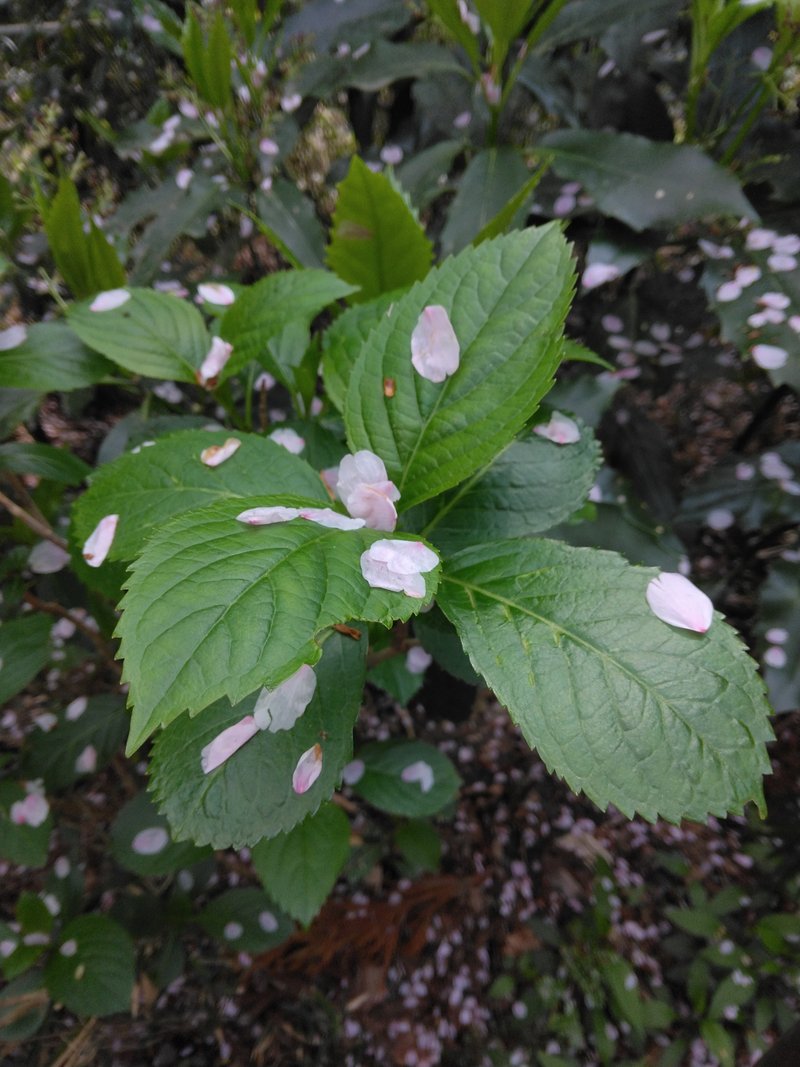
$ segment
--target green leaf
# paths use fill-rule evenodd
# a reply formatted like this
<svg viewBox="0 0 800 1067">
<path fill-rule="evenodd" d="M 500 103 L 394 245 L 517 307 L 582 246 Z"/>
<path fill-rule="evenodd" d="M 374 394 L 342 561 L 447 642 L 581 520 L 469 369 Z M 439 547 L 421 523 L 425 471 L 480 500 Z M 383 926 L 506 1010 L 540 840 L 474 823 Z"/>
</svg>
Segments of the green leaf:
<svg viewBox="0 0 800 1067">
<path fill-rule="evenodd" d="M 428 0 L 428 5 L 433 15 L 437 17 L 453 38 L 465 51 L 474 69 L 478 71 L 480 63 L 480 49 L 478 39 L 471 31 L 462 18 L 458 7 L 457 0 Z"/>
<path fill-rule="evenodd" d="M 284 913 L 280 911 L 263 891 L 254 887 L 229 890 L 210 902 L 198 916 L 198 922 L 211 935 L 221 940 L 232 950 L 251 952 L 264 952 L 283 942 L 292 931 L 292 923 Z"/>
<path fill-rule="evenodd" d="M 261 686 L 274 687 L 306 663 L 313 664 L 320 658 L 319 632 L 352 618 L 389 624 L 395 619 L 408 619 L 436 592 L 438 568 L 426 574 L 426 597 L 421 600 L 369 586 L 361 574 L 360 557 L 382 534 L 367 529 L 340 531 L 301 520 L 252 528 L 236 521 L 236 515 L 249 507 L 295 502 L 293 497 L 226 500 L 179 516 L 152 537 L 133 566 L 118 628 L 133 711 L 128 751 L 133 751 L 160 725 L 167 725 L 187 709 L 193 714 L 224 695 L 234 704 Z"/>
<path fill-rule="evenodd" d="M 183 233 L 202 238 L 207 233 L 207 220 L 210 213 L 221 207 L 225 200 L 219 185 L 213 181 L 211 176 L 202 172 L 194 174 L 188 189 L 179 189 L 172 174 L 156 187 L 145 185 L 129 193 L 114 215 L 108 220 L 107 227 L 111 233 L 127 236 L 136 229 L 138 236 L 131 257 L 130 282 L 134 285 L 148 285 L 158 272 L 172 245 Z"/>
<path fill-rule="evenodd" d="M 231 43 L 222 10 L 217 10 L 209 32 L 208 43 L 204 59 L 207 98 L 208 102 L 221 108 L 227 107 L 231 100 Z"/>
<path fill-rule="evenodd" d="M 632 12 L 629 0 L 570 0 L 558 13 L 539 41 L 540 48 L 546 46 L 548 51 L 570 42 L 601 36 L 618 23 L 630 24 Z M 679 11 L 672 0 L 646 0 L 646 3 L 637 5 L 636 14 L 645 10 L 653 13 L 657 26 L 667 26 Z"/>
<path fill-rule="evenodd" d="M 559 130 L 546 135 L 539 141 L 539 147 L 552 153 L 553 167 L 560 177 L 581 182 L 602 212 L 624 222 L 637 231 L 652 227 L 669 227 L 711 215 L 756 218 L 755 212 L 734 177 L 695 146 L 656 142 L 628 133 L 576 130 Z"/>
<path fill-rule="evenodd" d="M 549 767 L 604 808 L 611 802 L 629 817 L 637 811 L 652 821 L 660 815 L 672 821 L 740 810 L 750 799 L 763 808 L 761 776 L 770 769 L 764 743 L 772 737 L 761 683 L 736 634 L 717 617 L 706 636 L 670 627 L 651 612 L 644 595 L 655 570 L 631 567 L 618 555 L 532 539 L 501 542 L 466 550 L 449 561 L 438 597 L 438 604 L 458 629 L 471 660 Z"/>
<path fill-rule="evenodd" d="M 437 605 L 432 610 L 418 615 L 414 621 L 414 631 L 425 650 L 431 654 L 439 665 L 456 678 L 470 685 L 478 685 L 481 680 L 473 668 L 464 650 L 457 632 L 448 619 L 443 615 Z"/>
<path fill-rule="evenodd" d="M 629 1024 L 635 1036 L 640 1039 L 644 1036 L 642 1001 L 634 971 L 626 960 L 610 954 L 604 955 L 602 972 L 604 981 L 609 991 L 617 1013 Z"/>
<path fill-rule="evenodd" d="M 665 910 L 666 917 L 677 927 L 694 936 L 711 939 L 715 938 L 719 934 L 720 924 L 719 918 L 711 909 L 672 907 Z"/>
<path fill-rule="evenodd" d="M 350 849 L 350 824 L 344 812 L 334 804 L 327 803 L 290 831 L 268 840 L 262 841 L 253 848 L 252 862 L 268 894 L 289 914 L 307 926 L 318 912 L 327 897 L 347 859 Z"/>
<path fill-rule="evenodd" d="M 0 856 L 14 864 L 26 867 L 37 868 L 44 866 L 48 856 L 50 835 L 53 827 L 52 813 L 45 820 L 40 826 L 18 825 L 10 819 L 10 809 L 14 803 L 25 798 L 26 792 L 22 785 L 7 779 L 0 781 Z"/>
<path fill-rule="evenodd" d="M 53 623 L 45 614 L 31 614 L 23 617 L 0 623 L 0 706 L 26 686 L 49 661 L 51 652 L 50 633 Z"/>
<path fill-rule="evenodd" d="M 372 172 L 359 157 L 353 156 L 346 178 L 339 185 L 331 239 L 326 254 L 327 263 L 338 276 L 360 287 L 359 293 L 352 298 L 356 302 L 369 301 L 380 294 L 407 287 L 427 274 L 433 257 L 433 248 L 403 194 L 386 174 Z"/>
<path fill-rule="evenodd" d="M 528 203 L 546 171 L 547 167 L 543 166 L 538 169 L 507 201 L 494 217 L 487 222 L 474 238 L 472 243 L 478 245 L 484 241 L 503 234 L 523 223 Z M 613 369 L 609 364 L 609 369 Z"/>
<path fill-rule="evenodd" d="M 490 28 L 494 45 L 493 60 L 501 66 L 511 44 L 525 26 L 532 5 L 531 0 L 506 0 L 502 3 L 497 3 L 493 0 L 473 0 L 484 24 Z"/>
<path fill-rule="evenodd" d="M 57 267 L 69 287 L 78 299 L 90 296 L 103 289 L 110 289 L 125 285 L 125 272 L 116 253 L 103 234 L 91 219 L 88 233 L 84 232 L 80 202 L 75 184 L 67 175 L 60 179 L 56 194 L 49 204 L 40 194 L 39 204 L 50 248 Z"/>
<path fill-rule="evenodd" d="M 710 1052 L 718 1061 L 721 1067 L 734 1067 L 736 1060 L 736 1046 L 733 1038 L 726 1028 L 720 1023 L 711 1019 L 705 1019 L 700 1022 L 700 1036 Z"/>
<path fill-rule="evenodd" d="M 42 975 L 37 971 L 32 971 L 13 979 L 0 993 L 0 1042 L 19 1042 L 31 1037 L 39 1030 L 47 1015 L 50 1003 L 48 995 L 42 984 Z"/>
<path fill-rule="evenodd" d="M 352 788 L 374 807 L 391 814 L 415 818 L 429 817 L 437 813 L 457 796 L 461 781 L 451 761 L 433 746 L 421 741 L 394 740 L 367 744 L 358 750 L 357 756 L 365 765 L 364 774 Z M 432 773 L 432 783 L 427 790 L 422 789 L 426 782 L 402 780 L 403 770 L 417 763 L 427 764 Z"/>
<path fill-rule="evenodd" d="M 355 60 L 351 53 L 343 57 L 320 55 L 302 67 L 288 87 L 306 99 L 313 97 L 320 99 L 333 95 L 342 88 L 351 87 L 373 94 L 395 82 L 432 75 L 440 77 L 447 74 L 464 76 L 464 71 L 450 51 L 434 43 L 420 40 L 397 43 L 385 40 L 375 40 L 366 51 Z"/>
<path fill-rule="evenodd" d="M 313 318 L 328 305 L 354 291 L 352 287 L 329 272 L 314 270 L 291 270 L 269 275 L 240 293 L 221 320 L 220 333 L 223 338 L 233 344 L 233 352 L 222 374 L 223 378 L 230 377 L 252 360 L 258 360 L 267 352 L 269 340 L 278 337 L 290 323 L 300 323 L 309 328 Z"/>
<path fill-rule="evenodd" d="M 434 872 L 438 870 L 441 857 L 441 838 L 432 825 L 424 820 L 412 820 L 396 828 L 393 841 L 409 865 L 414 876 L 424 872 Z"/>
<path fill-rule="evenodd" d="M 424 673 L 411 673 L 405 665 L 405 655 L 397 655 L 378 664 L 370 669 L 367 678 L 369 683 L 382 689 L 393 697 L 403 706 L 407 706 L 409 701 L 422 686 L 424 679 Z"/>
<path fill-rule="evenodd" d="M 148 537 L 175 516 L 214 501 L 250 497 L 257 492 L 266 495 L 289 493 L 312 499 L 325 506 L 331 501 L 318 474 L 304 460 L 272 441 L 254 434 L 220 431 L 188 430 L 160 438 L 152 445 L 135 454 L 129 453 L 97 470 L 86 493 L 79 499 L 73 510 L 73 522 L 78 543 L 82 544 L 105 515 L 117 513 L 120 517 L 109 559 L 131 560 L 140 553 Z M 217 467 L 211 468 L 200 462 L 201 453 L 208 447 L 221 444 L 232 436 L 243 443 L 230 458 Z"/>
<path fill-rule="evenodd" d="M 400 293 L 392 292 L 383 294 L 368 302 L 354 305 L 341 314 L 325 332 L 323 338 L 322 372 L 326 395 L 340 411 L 344 411 L 348 383 L 351 372 L 360 352 L 366 345 L 367 339 L 378 324 L 387 314 Z"/>
<path fill-rule="evenodd" d="M 293 266 L 317 269 L 324 268 L 324 255 L 325 235 L 313 202 L 292 182 L 280 178 L 274 180 L 272 187 L 268 193 L 261 192 L 257 194 L 258 216 L 254 219 L 260 229 Z"/>
<path fill-rule="evenodd" d="M 92 745 L 96 753 L 98 770 L 103 768 L 120 748 L 125 738 L 128 723 L 121 695 L 109 693 L 88 697 L 85 710 L 72 720 L 62 711 L 55 726 L 47 732 L 37 730 L 27 739 L 21 765 L 21 773 L 31 779 L 41 777 L 49 791 L 65 789 L 74 783 L 81 774 L 76 769 L 76 761 L 88 745 Z"/>
<path fill-rule="evenodd" d="M 573 276 L 569 251 L 557 225 L 552 224 L 496 238 L 446 261 L 396 302 L 392 313 L 370 334 L 351 373 L 344 417 L 352 450 L 369 449 L 380 455 L 401 493 L 403 510 L 440 493 L 482 468 L 516 436 L 550 386 L 562 352 L 561 330 L 571 294 Z M 460 365 L 455 374 L 440 385 L 425 380 L 411 367 L 410 337 L 425 306 L 441 304 L 447 309 L 461 348 Z M 394 396 L 384 396 L 385 378 L 395 380 Z"/>
<path fill-rule="evenodd" d="M 147 793 L 142 791 L 125 804 L 117 816 L 111 828 L 111 851 L 115 860 L 124 868 L 145 877 L 168 875 L 190 866 L 210 854 L 210 850 L 197 848 L 193 843 L 172 841 L 165 818 L 159 814 Z"/>
<path fill-rule="evenodd" d="M 101 356 L 87 348 L 63 322 L 46 322 L 27 327 L 27 338 L 22 344 L 12 349 L 0 351 L 0 387 L 50 391 L 68 391 L 90 386 L 112 375 L 114 366 Z"/>
<path fill-rule="evenodd" d="M 601 460 L 600 447 L 592 432 L 580 420 L 576 420 L 581 431 L 580 441 L 562 446 L 531 432 L 512 443 L 494 459 L 490 465 L 435 502 L 431 501 L 405 517 L 420 529 L 447 555 L 469 546 L 502 538 L 524 537 L 547 530 L 570 516 L 585 502 Z"/>
<path fill-rule="evenodd" d="M 0 445 L 0 469 L 22 474 L 33 474 L 66 485 L 77 485 L 91 473 L 91 468 L 79 458 L 66 450 L 44 444 L 12 442 Z"/>
<path fill-rule="evenodd" d="M 100 312 L 92 312 L 88 303 L 73 304 L 68 313 L 69 324 L 83 342 L 118 365 L 133 373 L 149 377 L 188 382 L 196 381 L 196 373 L 208 353 L 211 342 L 200 312 L 190 304 L 174 296 L 145 289 L 130 288 L 130 300 L 117 308 Z"/>
<path fill-rule="evenodd" d="M 322 657 L 316 666 L 317 685 L 313 699 L 291 731 L 260 731 L 212 774 L 202 773 L 200 752 L 219 733 L 253 711 L 254 696 L 231 708 L 227 701 L 219 701 L 191 720 L 184 716 L 161 732 L 155 740 L 150 769 L 152 790 L 175 835 L 219 848 L 250 846 L 262 838 L 289 831 L 331 796 L 352 753 L 352 735 L 363 692 L 366 637 L 359 641 L 335 632 L 324 644 Z M 321 776 L 305 794 L 293 793 L 292 776 L 301 755 L 318 742 L 324 751 Z"/>
<path fill-rule="evenodd" d="M 128 935 L 117 923 L 102 915 L 84 915 L 67 924 L 61 934 L 59 948 L 50 959 L 45 969 L 45 982 L 51 997 L 79 1015 L 100 1016 L 129 1011 L 135 976 L 135 959 L 133 943 Z"/>
<path fill-rule="evenodd" d="M 396 174 L 401 186 L 407 193 L 412 203 L 418 210 L 422 210 L 450 188 L 447 181 L 450 169 L 456 157 L 464 151 L 465 143 L 461 140 L 444 140 L 416 152 L 397 167 Z"/>
<path fill-rule="evenodd" d="M 476 244 L 493 235 L 491 228 L 498 216 L 503 215 L 498 233 L 515 223 L 523 222 L 522 210 L 532 178 L 519 151 L 509 147 L 482 150 L 475 154 L 462 176 L 456 196 L 450 205 L 447 222 L 442 233 L 441 242 L 443 256 L 459 252 L 474 240 Z M 506 217 L 509 204 L 514 204 L 514 210 Z M 540 179 L 538 174 L 530 193 Z"/>
</svg>

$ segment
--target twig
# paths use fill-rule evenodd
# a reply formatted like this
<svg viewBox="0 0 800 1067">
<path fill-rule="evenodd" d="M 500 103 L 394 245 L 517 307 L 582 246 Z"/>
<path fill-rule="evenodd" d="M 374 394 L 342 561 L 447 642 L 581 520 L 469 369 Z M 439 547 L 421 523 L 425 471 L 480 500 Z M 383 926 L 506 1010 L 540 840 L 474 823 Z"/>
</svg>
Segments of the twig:
<svg viewBox="0 0 800 1067">
<path fill-rule="evenodd" d="M 0 505 L 4 506 L 8 511 L 41 537 L 50 541 L 68 552 L 68 543 L 56 534 L 48 524 L 42 522 L 0 491 Z"/>
<path fill-rule="evenodd" d="M 106 659 L 117 674 L 121 673 L 121 668 L 115 659 L 113 646 L 96 630 L 89 626 L 79 617 L 66 608 L 55 602 L 42 600 L 31 592 L 26 592 L 23 597 L 24 601 L 36 610 L 68 620 L 93 643 L 98 652 Z"/>
</svg>

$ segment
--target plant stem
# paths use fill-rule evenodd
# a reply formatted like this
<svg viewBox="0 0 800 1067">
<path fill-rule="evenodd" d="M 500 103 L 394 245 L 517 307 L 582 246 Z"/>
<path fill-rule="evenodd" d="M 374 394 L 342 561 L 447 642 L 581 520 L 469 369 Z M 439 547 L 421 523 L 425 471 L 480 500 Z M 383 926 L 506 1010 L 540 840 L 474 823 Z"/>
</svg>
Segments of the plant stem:
<svg viewBox="0 0 800 1067">
<path fill-rule="evenodd" d="M 32 515 L 5 494 L 0 491 L 0 504 L 13 516 L 22 522 L 41 537 L 53 543 L 64 550 L 68 550 L 67 542 L 56 534 L 49 525 Z"/>
</svg>

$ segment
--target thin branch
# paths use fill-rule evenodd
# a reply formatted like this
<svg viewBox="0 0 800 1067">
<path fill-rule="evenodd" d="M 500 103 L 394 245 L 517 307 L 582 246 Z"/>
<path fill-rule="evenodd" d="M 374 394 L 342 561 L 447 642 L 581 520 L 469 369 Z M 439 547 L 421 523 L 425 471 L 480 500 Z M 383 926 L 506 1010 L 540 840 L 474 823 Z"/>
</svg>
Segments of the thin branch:
<svg viewBox="0 0 800 1067">
<path fill-rule="evenodd" d="M 92 642 L 97 650 L 114 670 L 117 674 L 121 674 L 121 669 L 115 658 L 113 646 L 97 631 L 68 609 L 55 602 L 42 600 L 31 592 L 26 592 L 23 597 L 24 601 L 36 610 L 70 621 L 74 626 Z"/>
<path fill-rule="evenodd" d="M 5 494 L 0 491 L 0 504 L 8 510 L 10 514 L 22 522 L 41 537 L 52 542 L 64 550 L 68 552 L 68 545 L 66 541 L 55 533 L 49 525 L 41 521 L 17 504 Z"/>
</svg>

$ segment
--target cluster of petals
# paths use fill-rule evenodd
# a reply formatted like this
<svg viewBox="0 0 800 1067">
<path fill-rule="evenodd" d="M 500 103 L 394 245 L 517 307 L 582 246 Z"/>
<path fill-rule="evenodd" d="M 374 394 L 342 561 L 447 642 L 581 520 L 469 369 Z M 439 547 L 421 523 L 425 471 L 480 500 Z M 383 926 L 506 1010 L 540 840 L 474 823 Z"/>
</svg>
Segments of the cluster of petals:
<svg viewBox="0 0 800 1067">
<path fill-rule="evenodd" d="M 423 599 L 426 593 L 424 574 L 434 569 L 439 563 L 438 555 L 421 542 L 403 540 L 383 539 L 373 543 L 360 557 L 360 564 L 363 577 L 371 587 L 401 592 L 415 599 Z"/>
<path fill-rule="evenodd" d="M 97 568 L 104 562 L 108 555 L 115 537 L 119 518 L 116 513 L 103 517 L 84 543 L 82 551 L 83 558 L 89 566 Z"/>
<path fill-rule="evenodd" d="M 216 385 L 219 376 L 231 356 L 233 349 L 232 345 L 215 336 L 212 340 L 211 346 L 197 373 L 197 380 L 199 384 L 212 388 Z"/>
<path fill-rule="evenodd" d="M 131 298 L 131 293 L 126 289 L 122 288 L 118 288 L 101 292 L 97 295 L 89 306 L 89 310 L 93 312 L 103 312 L 116 309 L 122 306 Z"/>
<path fill-rule="evenodd" d="M 219 767 L 261 730 L 273 732 L 291 729 L 309 705 L 316 689 L 316 677 L 312 668 L 304 664 L 296 672 L 273 689 L 262 688 L 252 714 L 246 716 L 217 735 L 201 752 L 201 765 L 203 772 L 207 774 Z"/>
<path fill-rule="evenodd" d="M 664 572 L 649 583 L 646 592 L 646 597 L 649 607 L 658 618 L 671 625 L 704 634 L 710 627 L 713 620 L 713 605 L 710 599 L 688 579 L 679 573 Z"/>
<path fill-rule="evenodd" d="M 412 333 L 411 340 L 411 353 L 412 365 L 421 376 L 434 383 L 441 383 L 458 369 L 460 357 L 460 346 L 446 308 L 440 305 L 432 305 L 424 308 Z"/>
<path fill-rule="evenodd" d="M 41 780 L 34 780 L 25 783 L 26 795 L 24 799 L 14 802 L 10 809 L 10 818 L 13 823 L 20 826 L 25 825 L 35 828 L 43 824 L 49 815 L 49 805 L 44 794 L 44 790 Z"/>
<path fill-rule="evenodd" d="M 543 423 L 534 427 L 534 433 L 558 445 L 572 444 L 578 442 L 581 437 L 579 428 L 575 420 L 555 410 L 547 423 Z"/>
<path fill-rule="evenodd" d="M 364 520 L 347 517 L 329 508 L 304 508 L 276 505 L 250 508 L 236 516 L 238 521 L 254 526 L 270 525 L 294 520 L 300 518 L 328 528 L 344 530 L 354 530 L 365 526 Z"/>
<path fill-rule="evenodd" d="M 361 450 L 352 455 L 345 456 L 339 465 L 335 491 L 351 516 L 363 520 L 370 528 L 387 532 L 394 531 L 397 519 L 397 512 L 394 504 L 400 497 L 399 490 L 389 478 L 383 461 L 375 454 L 368 450 Z"/>
<path fill-rule="evenodd" d="M 242 442 L 239 438 L 229 437 L 223 444 L 210 446 L 202 451 L 200 457 L 203 464 L 209 467 L 216 467 L 220 465 L 232 456 L 240 447 Z"/>
</svg>

